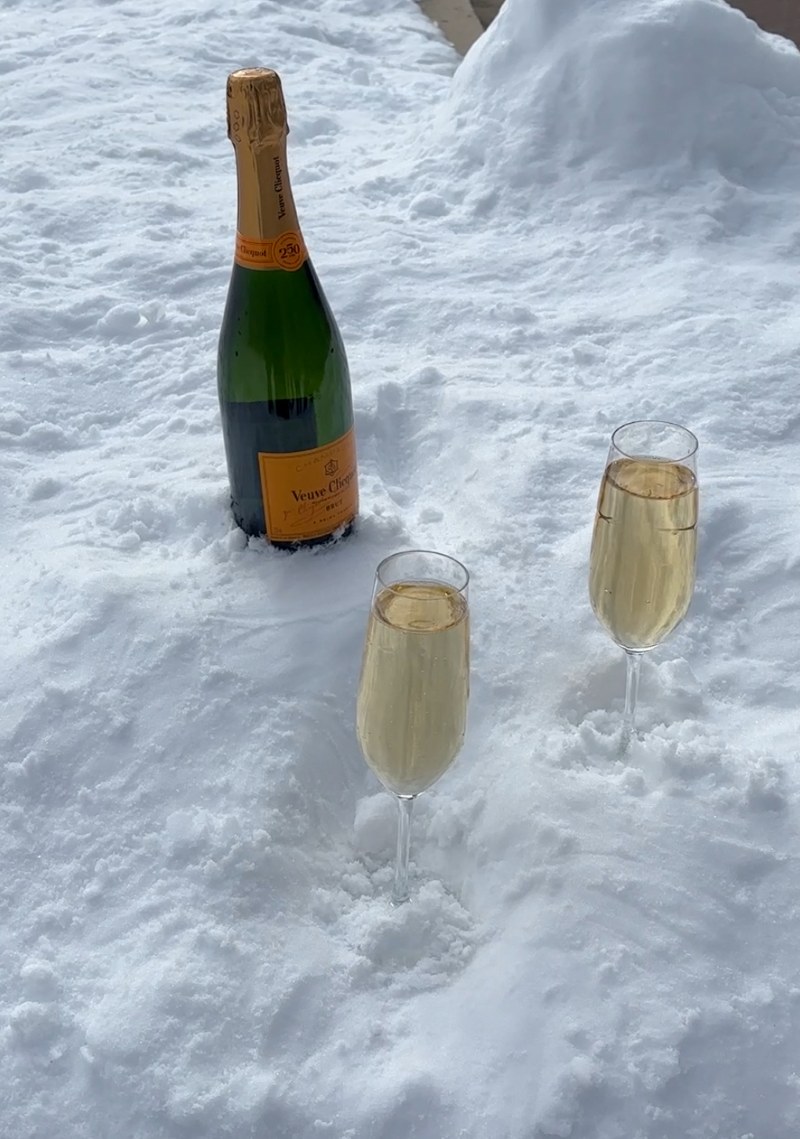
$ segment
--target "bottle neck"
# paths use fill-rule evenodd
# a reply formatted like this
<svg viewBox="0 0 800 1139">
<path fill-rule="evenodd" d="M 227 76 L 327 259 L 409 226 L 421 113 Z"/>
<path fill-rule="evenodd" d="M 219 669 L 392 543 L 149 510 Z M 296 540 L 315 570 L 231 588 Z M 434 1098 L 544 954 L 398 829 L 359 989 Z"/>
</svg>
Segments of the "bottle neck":
<svg viewBox="0 0 800 1139">
<path fill-rule="evenodd" d="M 307 257 L 291 189 L 286 158 L 286 135 L 277 135 L 257 146 L 239 145 L 235 147 L 238 193 L 237 230 L 235 261 L 247 268 L 294 271 L 303 265 Z"/>
</svg>

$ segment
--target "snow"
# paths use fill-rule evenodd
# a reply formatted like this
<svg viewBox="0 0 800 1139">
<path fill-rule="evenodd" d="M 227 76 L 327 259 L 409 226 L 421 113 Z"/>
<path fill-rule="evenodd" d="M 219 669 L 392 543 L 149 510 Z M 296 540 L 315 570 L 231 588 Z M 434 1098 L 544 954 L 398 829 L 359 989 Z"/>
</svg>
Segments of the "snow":
<svg viewBox="0 0 800 1139">
<path fill-rule="evenodd" d="M 5 194 L 0 201 L 0 265 L 7 284 L 1 329 L 0 514 L 3 523 L 0 742 L 0 1134 L 1 1138 L 272 1139 L 794 1139 L 800 1127 L 798 780 L 800 417 L 797 409 L 800 134 L 800 54 L 718 0 L 512 0 L 462 63 L 411 0 L 50 0 L 47 7 L 7 0 L 0 7 Z M 260 63 L 281 71 L 291 119 L 290 164 L 303 231 L 348 347 L 354 382 L 362 498 L 359 532 L 334 550 L 287 555 L 245 540 L 230 521 L 214 374 L 216 340 L 230 270 L 235 206 L 233 157 L 224 129 L 226 73 Z M 355 687 L 374 567 L 385 554 L 418 545 L 457 555 L 471 570 L 474 667 L 468 739 L 456 766 L 416 804 L 411 903 L 389 906 L 394 810 L 361 759 L 354 731 Z M 700 438 L 701 546 L 697 594 L 684 626 L 643 662 L 639 738 L 625 760 L 617 752 L 625 664 L 589 610 L 586 581 L 592 513 L 611 429 L 636 416 L 684 421 Z"/>
</svg>

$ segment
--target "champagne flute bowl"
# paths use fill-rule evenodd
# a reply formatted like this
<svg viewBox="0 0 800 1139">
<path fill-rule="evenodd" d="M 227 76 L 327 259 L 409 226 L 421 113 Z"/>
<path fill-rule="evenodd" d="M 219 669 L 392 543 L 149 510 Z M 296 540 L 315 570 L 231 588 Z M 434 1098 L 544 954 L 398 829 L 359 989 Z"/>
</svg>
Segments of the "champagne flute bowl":
<svg viewBox="0 0 800 1139">
<path fill-rule="evenodd" d="M 416 797 L 435 783 L 454 761 L 460 751 L 465 734 L 469 686 L 469 641 L 468 570 L 457 560 L 435 551 L 411 550 L 390 555 L 377 566 L 363 654 L 357 702 L 357 733 L 365 760 L 386 789 L 396 797 L 398 808 L 398 835 L 392 902 L 401 903 L 409 898 L 408 870 L 412 808 Z"/>
<path fill-rule="evenodd" d="M 641 655 L 662 643 L 684 618 L 692 598 L 695 580 L 698 511 L 697 438 L 685 427 L 665 421 L 642 420 L 625 424 L 613 431 L 598 498 L 590 553 L 589 594 L 596 617 L 626 654 L 626 690 L 622 737 L 623 750 L 627 748 L 634 733 Z"/>
</svg>

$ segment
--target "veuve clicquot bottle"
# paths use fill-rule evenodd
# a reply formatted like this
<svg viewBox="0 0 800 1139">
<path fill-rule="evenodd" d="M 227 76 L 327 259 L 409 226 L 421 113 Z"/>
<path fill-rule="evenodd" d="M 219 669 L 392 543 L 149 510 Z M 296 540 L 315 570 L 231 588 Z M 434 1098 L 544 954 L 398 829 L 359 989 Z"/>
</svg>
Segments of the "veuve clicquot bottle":
<svg viewBox="0 0 800 1139">
<path fill-rule="evenodd" d="M 230 74 L 227 86 L 228 133 L 234 147 L 238 182 L 238 214 L 234 264 L 219 340 L 218 387 L 234 520 L 249 535 L 265 535 L 272 544 L 288 548 L 327 541 L 351 529 L 358 507 L 356 456 L 349 371 L 342 339 L 306 250 L 291 192 L 286 159 L 287 118 L 280 80 L 271 69 L 244 69 Z"/>
</svg>

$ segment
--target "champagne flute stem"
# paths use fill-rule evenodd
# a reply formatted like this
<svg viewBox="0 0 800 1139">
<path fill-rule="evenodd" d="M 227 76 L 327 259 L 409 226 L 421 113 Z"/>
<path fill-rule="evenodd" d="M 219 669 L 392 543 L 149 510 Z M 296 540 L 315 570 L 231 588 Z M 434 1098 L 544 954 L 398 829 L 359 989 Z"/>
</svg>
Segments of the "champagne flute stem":
<svg viewBox="0 0 800 1139">
<path fill-rule="evenodd" d="M 641 660 L 641 653 L 626 650 L 626 678 L 625 705 L 623 717 L 623 749 L 627 747 L 635 733 L 635 719 L 638 696 Z"/>
<path fill-rule="evenodd" d="M 409 867 L 411 821 L 414 800 L 414 796 L 396 796 L 398 804 L 398 822 L 395 873 L 392 895 L 393 904 L 401 904 L 409 899 L 408 875 Z"/>
</svg>

